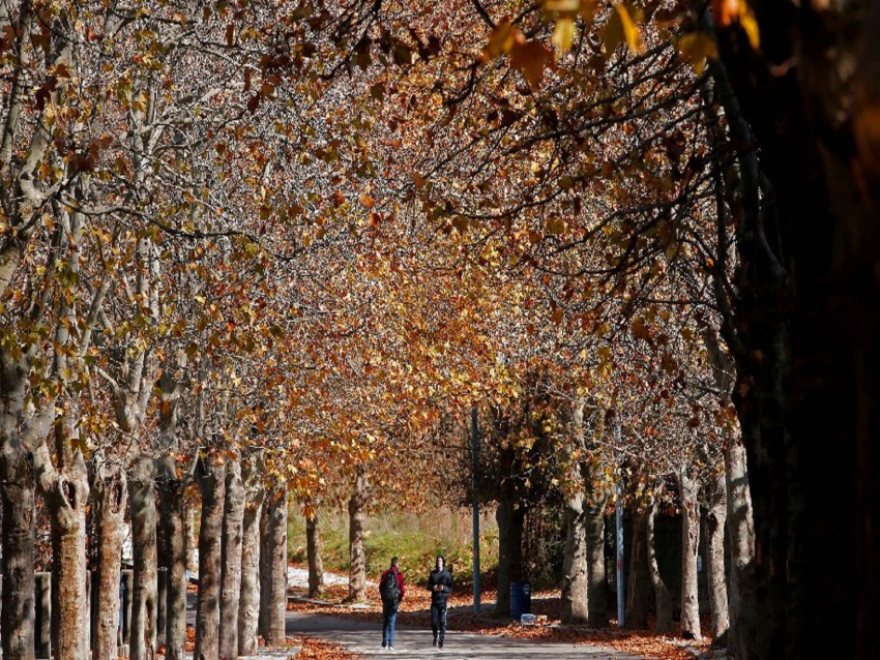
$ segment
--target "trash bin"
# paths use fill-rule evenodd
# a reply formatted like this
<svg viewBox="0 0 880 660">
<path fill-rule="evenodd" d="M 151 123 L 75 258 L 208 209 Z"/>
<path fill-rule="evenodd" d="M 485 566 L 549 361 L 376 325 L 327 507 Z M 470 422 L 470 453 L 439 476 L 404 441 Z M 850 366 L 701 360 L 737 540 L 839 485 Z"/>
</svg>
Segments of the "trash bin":
<svg viewBox="0 0 880 660">
<path fill-rule="evenodd" d="M 523 613 L 531 613 L 530 590 L 530 584 L 527 582 L 511 582 L 510 589 L 510 614 L 512 619 L 519 621 Z"/>
</svg>

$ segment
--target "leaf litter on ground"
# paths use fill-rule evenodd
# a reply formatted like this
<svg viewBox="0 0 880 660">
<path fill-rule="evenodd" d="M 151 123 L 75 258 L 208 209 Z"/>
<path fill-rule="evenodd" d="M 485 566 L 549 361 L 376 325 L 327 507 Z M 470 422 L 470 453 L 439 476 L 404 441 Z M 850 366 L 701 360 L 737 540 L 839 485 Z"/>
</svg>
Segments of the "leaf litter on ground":
<svg viewBox="0 0 880 660">
<path fill-rule="evenodd" d="M 478 615 L 473 613 L 471 593 L 450 594 L 448 613 L 448 629 L 478 634 L 553 642 L 605 646 L 633 655 L 651 659 L 674 660 L 692 660 L 696 657 L 708 657 L 712 641 L 709 637 L 701 640 L 685 640 L 676 635 L 677 627 L 671 635 L 662 635 L 649 630 L 633 630 L 617 628 L 614 621 L 609 622 L 609 627 L 598 629 L 560 623 L 561 600 L 557 591 L 533 592 L 531 602 L 532 613 L 541 616 L 538 623 L 524 626 L 517 622 L 495 617 L 491 613 L 494 603 L 484 604 L 485 611 Z M 288 609 L 306 614 L 322 614 L 381 625 L 381 602 L 376 585 L 368 585 L 368 600 L 363 603 L 348 602 L 348 585 L 336 584 L 325 589 L 318 599 L 307 599 L 304 592 L 294 588 Z M 409 584 L 399 609 L 398 626 L 430 627 L 430 593 L 421 586 Z"/>
</svg>

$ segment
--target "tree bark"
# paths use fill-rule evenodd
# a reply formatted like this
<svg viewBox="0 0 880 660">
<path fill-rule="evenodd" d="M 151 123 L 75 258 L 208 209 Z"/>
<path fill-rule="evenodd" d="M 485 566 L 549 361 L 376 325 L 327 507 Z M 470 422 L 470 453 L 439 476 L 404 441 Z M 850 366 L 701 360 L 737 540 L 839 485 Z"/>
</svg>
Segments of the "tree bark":
<svg viewBox="0 0 880 660">
<path fill-rule="evenodd" d="M 166 453 L 158 462 L 158 487 L 162 513 L 161 522 L 164 526 L 164 536 L 167 546 L 165 552 L 168 566 L 165 639 L 166 651 L 166 660 L 184 660 L 186 641 L 186 575 L 188 550 L 186 546 L 184 482 L 178 479 L 174 457 Z"/>
<path fill-rule="evenodd" d="M 245 458 L 242 468 L 242 472 L 246 503 L 243 516 L 242 535 L 242 580 L 238 622 L 238 635 L 239 655 L 254 655 L 258 649 L 257 638 L 261 596 L 260 557 L 261 539 L 260 528 L 265 496 L 258 455 Z"/>
<path fill-rule="evenodd" d="M 366 600 L 366 555 L 365 551 L 366 525 L 366 509 L 370 494 L 370 489 L 367 472 L 364 468 L 359 468 L 355 480 L 353 493 L 349 501 L 349 521 L 350 573 L 349 600 L 360 602 Z"/>
<path fill-rule="evenodd" d="M 6 660 L 32 660 L 34 656 L 34 626 L 35 622 L 33 561 L 34 557 L 35 479 L 32 454 L 21 447 L 14 447 L 7 435 L 0 456 L 0 496 L 2 500 L 2 524 L 0 528 L 3 555 L 2 568 L 2 610 L 0 614 L 0 635 L 2 639 L 2 657 Z M 3 432 L 11 434 L 8 425 Z"/>
<path fill-rule="evenodd" d="M 588 591 L 589 625 L 594 628 L 601 628 L 608 625 L 608 612 L 606 578 L 605 551 L 605 512 L 608 496 L 606 489 L 597 489 L 590 486 L 588 500 L 585 510 L 588 574 Z"/>
<path fill-rule="evenodd" d="M 56 423 L 54 437 L 57 466 L 53 461 L 47 444 L 40 445 L 34 455 L 37 480 L 44 499 L 51 523 L 53 558 L 51 609 L 52 653 L 55 657 L 85 660 L 90 645 L 86 635 L 89 623 L 86 594 L 87 573 L 86 558 L 86 520 L 85 513 L 89 495 L 88 473 L 82 453 L 77 448 L 78 433 L 76 426 L 78 418 L 73 412 L 77 407 L 68 400 L 64 413 Z"/>
<path fill-rule="evenodd" d="M 153 458 L 141 454 L 133 460 L 129 485 L 129 501 L 131 521 L 133 554 L 134 561 L 130 650 L 130 660 L 154 660 L 156 652 L 157 580 L 157 544 L 156 529 L 158 521 L 154 483 L 155 469 Z"/>
<path fill-rule="evenodd" d="M 589 585 L 588 574 L 584 484 L 581 461 L 582 453 L 585 448 L 584 419 L 585 400 L 577 399 L 572 403 L 570 415 L 567 407 L 563 409 L 564 420 L 571 447 L 571 462 L 568 486 L 571 490 L 564 503 L 564 516 L 566 533 L 563 551 L 563 580 L 561 597 L 562 605 L 561 619 L 564 624 L 580 624 L 588 622 L 588 589 Z"/>
<path fill-rule="evenodd" d="M 508 500 L 500 502 L 496 510 L 496 520 L 498 525 L 499 539 L 498 582 L 495 612 L 497 616 L 509 616 L 511 611 L 510 587 L 512 582 L 520 582 L 523 577 L 523 558 L 522 549 L 526 511 L 520 503 Z"/>
<path fill-rule="evenodd" d="M 880 261 L 880 139 L 876 130 L 880 69 L 875 42 L 880 26 L 880 7 L 874 2 L 857 0 L 845 3 L 808 3 L 795 10 L 787 3 L 759 2 L 756 7 L 763 52 L 760 58 L 743 57 L 741 33 L 733 23 L 721 31 L 715 69 L 728 68 L 739 108 L 726 101 L 724 110 L 739 161 L 758 154 L 767 182 L 767 213 L 741 215 L 737 245 L 741 263 L 738 292 L 742 300 L 737 310 L 742 348 L 737 354 L 736 404 L 747 452 L 756 537 L 757 658 L 843 657 L 860 659 L 880 657 L 880 589 L 879 585 L 880 457 L 875 440 L 880 432 L 880 355 L 876 339 L 880 325 L 880 283 L 876 275 Z M 815 438 L 821 438 L 832 451 L 815 451 Z"/>
<path fill-rule="evenodd" d="M 707 574 L 709 590 L 709 603 L 711 618 L 710 634 L 715 645 L 726 646 L 726 639 L 729 626 L 729 612 L 727 586 L 727 577 L 725 567 L 725 527 L 727 515 L 727 496 L 723 464 L 711 475 L 710 504 L 706 519 L 706 528 Z"/>
<path fill-rule="evenodd" d="M 220 612 L 221 625 L 220 652 L 220 660 L 235 660 L 238 653 L 238 625 L 242 576 L 242 530 L 245 501 L 245 493 L 239 463 L 237 459 L 227 463 L 222 546 L 222 582 Z"/>
<path fill-rule="evenodd" d="M 682 512 L 682 579 L 681 602 L 681 635 L 686 639 L 701 639 L 701 634 L 698 593 L 697 560 L 699 545 L 700 519 L 699 505 L 697 500 L 698 492 L 698 483 L 690 475 L 687 467 L 683 466 L 677 475 Z"/>
<path fill-rule="evenodd" d="M 92 599 L 97 599 L 96 628 L 94 632 L 95 641 L 92 651 L 94 660 L 104 660 L 118 657 L 118 638 L 117 633 L 120 610 L 120 587 L 124 513 L 127 499 L 127 483 L 125 475 L 119 466 L 106 464 L 99 466 L 93 481 L 92 489 L 95 509 L 97 561 L 96 591 L 92 595 Z"/>
<path fill-rule="evenodd" d="M 648 555 L 648 563 L 651 581 L 654 590 L 655 598 L 656 616 L 655 629 L 658 634 L 668 634 L 672 632 L 673 626 L 673 619 L 672 600 L 667 587 L 660 573 L 656 555 L 655 534 L 655 521 L 659 502 L 655 499 L 647 513 L 646 528 L 646 543 Z"/>
<path fill-rule="evenodd" d="M 309 581 L 308 594 L 309 598 L 316 598 L 322 593 L 324 585 L 323 578 L 322 541 L 319 525 L 319 514 L 316 508 L 310 516 L 306 516 L 307 553 L 308 559 Z"/>
<path fill-rule="evenodd" d="M 651 577 L 649 567 L 647 529 L 648 514 L 644 511 L 636 510 L 632 517 L 632 527 L 633 531 L 630 552 L 630 559 L 629 582 L 627 589 L 627 593 L 625 617 L 626 627 L 630 629 L 647 629 L 650 610 Z"/>
<path fill-rule="evenodd" d="M 288 568 L 288 553 L 287 534 L 288 512 L 288 493 L 286 484 L 280 484 L 273 490 L 268 503 L 268 530 L 270 565 L 269 603 L 267 624 L 268 632 L 267 643 L 276 646 L 284 645 L 286 638 L 287 578 Z"/>
<path fill-rule="evenodd" d="M 259 524 L 260 534 L 259 574 L 260 584 L 260 601 L 258 625 L 259 633 L 265 643 L 269 636 L 270 606 L 271 602 L 272 555 L 269 528 L 269 514 L 271 493 L 267 492 Z"/>
<path fill-rule="evenodd" d="M 562 624 L 580 624 L 588 622 L 588 574 L 586 544 L 586 535 L 584 511 L 584 492 L 578 492 L 567 498 L 565 504 L 565 523 L 566 533 L 563 558 L 562 611 L 561 618 Z"/>
<path fill-rule="evenodd" d="M 225 480 L 225 469 L 223 465 L 208 465 L 204 459 L 200 466 L 198 478 L 202 507 L 201 524 L 199 532 L 199 580 L 196 622 L 196 632 L 194 660 L 214 660 L 219 657 L 220 627 L 221 553 L 223 523 Z"/>
<path fill-rule="evenodd" d="M 727 492 L 727 524 L 730 541 L 731 564 L 730 589 L 730 623 L 728 637 L 728 650 L 738 659 L 750 660 L 759 657 L 756 645 L 758 637 L 757 632 L 760 625 L 756 591 L 755 567 L 755 536 L 745 450 L 741 444 L 732 441 L 725 451 L 725 473 Z"/>
</svg>

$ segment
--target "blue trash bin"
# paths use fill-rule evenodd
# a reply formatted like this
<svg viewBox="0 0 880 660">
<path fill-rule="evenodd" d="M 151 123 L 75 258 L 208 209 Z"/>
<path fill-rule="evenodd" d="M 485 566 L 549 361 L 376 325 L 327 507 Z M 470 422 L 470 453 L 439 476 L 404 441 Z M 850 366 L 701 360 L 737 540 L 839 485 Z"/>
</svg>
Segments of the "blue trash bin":
<svg viewBox="0 0 880 660">
<path fill-rule="evenodd" d="M 530 587 L 530 583 L 526 582 L 511 582 L 510 589 L 510 614 L 512 619 L 518 621 L 524 613 L 531 613 Z"/>
</svg>

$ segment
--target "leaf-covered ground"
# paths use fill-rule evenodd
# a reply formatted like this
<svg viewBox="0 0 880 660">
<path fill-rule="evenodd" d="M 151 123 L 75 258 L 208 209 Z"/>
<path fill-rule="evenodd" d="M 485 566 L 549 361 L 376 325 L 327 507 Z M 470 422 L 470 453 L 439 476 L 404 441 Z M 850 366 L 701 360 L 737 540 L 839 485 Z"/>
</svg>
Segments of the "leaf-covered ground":
<svg viewBox="0 0 880 660">
<path fill-rule="evenodd" d="M 557 642 L 599 644 L 641 657 L 669 660 L 692 660 L 698 654 L 708 652 L 712 640 L 706 639 L 699 642 L 686 641 L 674 636 L 659 635 L 648 630 L 622 630 L 613 626 L 603 629 L 591 629 L 580 626 L 562 626 L 559 621 L 560 603 L 558 592 L 533 593 L 531 604 L 532 612 L 542 617 L 540 624 L 523 627 L 518 623 L 494 617 L 487 613 L 473 614 L 471 593 L 451 594 L 449 603 L 448 629 L 489 635 L 536 639 Z M 368 591 L 368 602 L 354 606 L 344 603 L 348 590 L 344 584 L 326 589 L 319 602 L 315 601 L 295 600 L 289 604 L 289 609 L 302 613 L 331 615 L 361 621 L 381 623 L 381 606 L 376 585 L 371 585 Z M 409 586 L 398 616 L 398 626 L 430 627 L 429 611 L 430 595 L 425 589 Z M 488 612 L 494 603 L 489 603 Z M 293 593 L 304 598 L 304 594 Z"/>
</svg>

